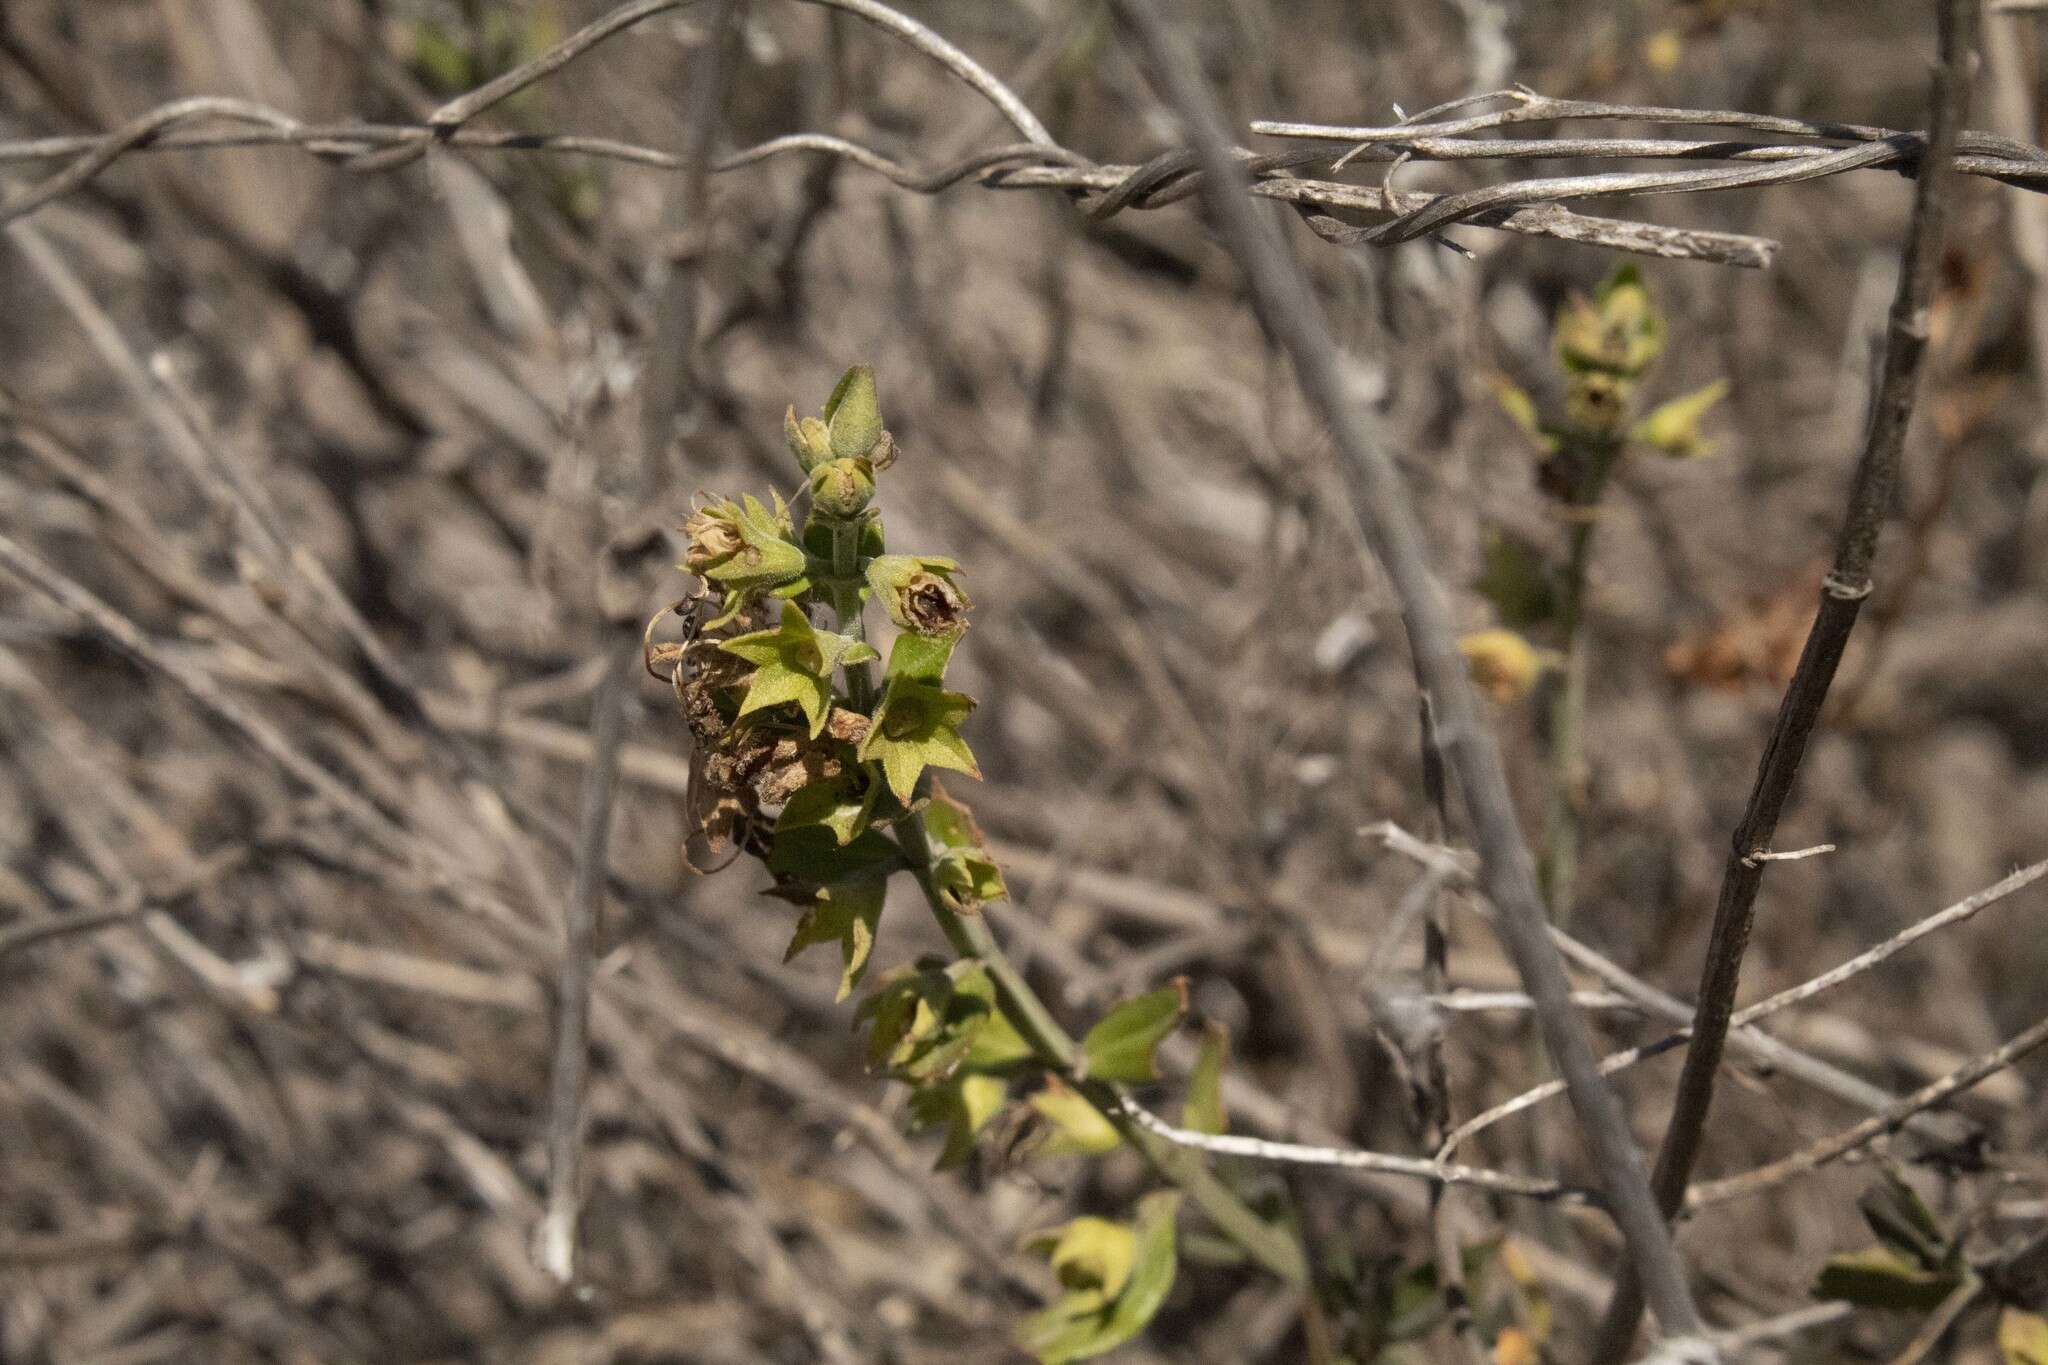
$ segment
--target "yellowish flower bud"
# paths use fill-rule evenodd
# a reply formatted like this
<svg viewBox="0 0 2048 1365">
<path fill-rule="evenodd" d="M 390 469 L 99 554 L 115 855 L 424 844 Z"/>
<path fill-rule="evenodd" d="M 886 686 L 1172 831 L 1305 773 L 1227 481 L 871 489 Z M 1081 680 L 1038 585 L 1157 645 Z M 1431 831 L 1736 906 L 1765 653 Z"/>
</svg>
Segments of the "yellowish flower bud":
<svg viewBox="0 0 2048 1365">
<path fill-rule="evenodd" d="M 1511 630 L 1496 628 L 1465 635 L 1459 642 L 1473 681 L 1497 703 L 1508 704 L 1524 698 L 1534 687 L 1544 668 L 1544 657 L 1522 636 Z"/>
</svg>

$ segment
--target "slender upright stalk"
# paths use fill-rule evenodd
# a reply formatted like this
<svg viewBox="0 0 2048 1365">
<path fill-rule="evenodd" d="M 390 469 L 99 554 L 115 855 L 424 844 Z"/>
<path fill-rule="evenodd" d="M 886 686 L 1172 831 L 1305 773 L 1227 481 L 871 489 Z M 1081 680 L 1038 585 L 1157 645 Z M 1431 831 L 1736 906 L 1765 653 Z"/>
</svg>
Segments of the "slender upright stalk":
<svg viewBox="0 0 2048 1365">
<path fill-rule="evenodd" d="M 1068 1081 L 1162 1177 L 1183 1190 L 1220 1230 L 1263 1268 L 1293 1286 L 1306 1286 L 1309 1276 L 1306 1256 L 1297 1240 L 1263 1220 L 1210 1171 L 1203 1156 L 1143 1129 L 1123 1112 L 1118 1087 L 1078 1076 L 1082 1052 L 1002 949 L 983 915 L 961 915 L 948 906 L 931 878 L 931 853 L 921 814 L 913 812 L 894 823 L 899 843 L 937 921 L 955 951 L 981 962 L 994 984 L 1002 1012 L 1048 1068 Z"/>
<path fill-rule="evenodd" d="M 1559 611 L 1563 658 L 1562 675 L 1549 691 L 1545 739 L 1549 770 L 1544 841 L 1538 867 L 1539 882 L 1554 923 L 1569 928 L 1577 873 L 1584 761 L 1583 734 L 1589 663 L 1586 616 L 1590 564 L 1602 497 L 1622 447 L 1617 439 L 1605 438 L 1583 445 L 1584 471 L 1563 505 L 1573 520 Z"/>
<path fill-rule="evenodd" d="M 959 914 L 949 906 L 932 879 L 932 851 L 921 813 L 913 811 L 894 821 L 894 831 L 909 869 L 923 891 L 935 919 L 955 951 L 982 964 L 994 984 L 1004 1016 L 1033 1049 L 1041 1063 L 1070 1082 L 1164 1178 L 1183 1190 L 1219 1229 L 1265 1269 L 1293 1286 L 1307 1285 L 1308 1262 L 1298 1242 L 1262 1219 L 1208 1169 L 1205 1159 L 1139 1127 L 1124 1113 L 1115 1087 L 1080 1076 L 1081 1050 L 1001 947 L 983 916 Z M 824 586 L 835 615 L 835 630 L 857 639 L 865 639 L 858 557 L 861 527 L 857 520 L 831 521 L 833 572 Z M 870 709 L 875 689 L 869 664 L 847 668 L 848 696 L 859 709 Z"/>
<path fill-rule="evenodd" d="M 832 547 L 832 575 L 827 585 L 828 595 L 835 617 L 835 630 L 864 642 L 866 638 L 861 596 L 862 582 L 859 567 L 859 545 L 863 526 L 859 520 L 831 521 Z M 863 663 L 848 666 L 845 671 L 849 698 L 857 709 L 866 712 L 872 707 L 875 689 L 870 665 Z"/>
<path fill-rule="evenodd" d="M 1643 1162 L 1619 1099 L 1599 1074 L 1587 1031 L 1570 1002 L 1568 981 L 1553 945 L 1529 850 L 1518 824 L 1498 746 L 1480 716 L 1450 612 L 1428 557 L 1414 501 L 1377 430 L 1354 368 L 1339 350 L 1318 302 L 1274 228 L 1245 197 L 1246 177 L 1219 109 L 1183 40 L 1161 20 L 1148 0 L 1113 0 L 1114 11 L 1141 47 L 1160 89 L 1179 114 L 1200 157 L 1202 195 L 1220 237 L 1246 276 L 1266 330 L 1289 355 L 1304 394 L 1332 432 L 1353 510 L 1399 597 L 1418 671 L 1438 717 L 1441 746 L 1475 828 L 1485 889 L 1497 908 L 1500 937 L 1533 999 L 1546 1045 L 1563 1077 L 1616 1223 L 1654 1301 L 1661 1327 L 1670 1336 L 1694 1338 L 1711 1354 L 1669 1231 L 1651 1195 Z"/>
<path fill-rule="evenodd" d="M 1886 351 L 1866 441 L 1853 476 L 1833 568 L 1822 584 L 1819 607 L 1762 758 L 1745 813 L 1735 832 L 1702 970 L 1691 1042 L 1652 1182 L 1662 1213 L 1671 1218 L 1680 1207 L 1705 1130 L 1766 862 L 1755 855 L 1768 851 L 1857 617 L 1872 588 L 1871 573 L 1882 523 L 1891 502 L 1929 334 L 1929 315 L 1947 222 L 1955 142 L 1966 117 L 1975 62 L 1979 0 L 1943 0 L 1938 17 L 1939 57 L 1933 73 L 1928 144 L 1922 156 L 1897 291 L 1890 313 Z M 1631 1267 L 1624 1267 L 1589 1358 L 1610 1365 L 1625 1358 L 1643 1309 L 1643 1295 Z"/>
</svg>

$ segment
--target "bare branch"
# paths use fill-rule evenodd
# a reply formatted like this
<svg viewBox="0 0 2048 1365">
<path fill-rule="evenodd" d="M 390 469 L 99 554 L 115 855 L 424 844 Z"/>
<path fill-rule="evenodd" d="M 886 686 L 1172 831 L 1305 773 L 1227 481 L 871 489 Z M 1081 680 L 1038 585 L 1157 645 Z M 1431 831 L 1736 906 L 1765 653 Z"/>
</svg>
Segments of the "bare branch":
<svg viewBox="0 0 2048 1365">
<path fill-rule="evenodd" d="M 1401 602 L 1419 677 L 1434 709 L 1438 739 L 1476 828 L 1485 886 L 1499 913 L 1502 940 L 1536 1005 L 1545 1043 L 1570 1086 L 1571 1097 L 1630 1258 L 1651 1288 L 1666 1336 L 1697 1337 L 1702 1327 L 1667 1227 L 1659 1216 L 1620 1100 L 1598 1074 L 1585 1027 L 1571 1007 L 1564 969 L 1550 941 L 1528 849 L 1519 830 L 1498 748 L 1479 716 L 1449 611 L 1427 556 L 1410 494 L 1370 419 L 1315 298 L 1269 222 L 1256 213 L 1241 193 L 1244 176 L 1219 109 L 1188 53 L 1145 0 L 1118 0 L 1113 9 L 1148 58 L 1154 78 L 1182 120 L 1207 175 L 1203 194 L 1220 236 L 1245 274 L 1265 327 L 1293 362 L 1298 383 L 1335 438 L 1352 506 Z"/>
<path fill-rule="evenodd" d="M 1747 1040 L 1740 1031 L 1781 1010 L 1803 1003 L 1873 968 L 1931 933 L 1960 923 L 2048 875 L 2048 860 L 2032 865 L 1924 919 L 1823 974 L 1756 1003 L 1736 1013 L 1730 1020 L 1731 1036 L 1739 1045 Z M 1553 1081 L 1534 1087 L 1471 1118 L 1452 1133 L 1437 1154 L 1440 1159 L 1479 1132 L 1511 1115 L 1564 1092 L 1561 1082 Z M 1653 1042 L 1618 1051 L 1601 1060 L 1602 1074 L 1613 1074 L 1689 1042 L 1693 1031 L 1687 1026 Z"/>
<path fill-rule="evenodd" d="M 1678 1210 L 1704 1133 L 1765 866 L 1755 855 L 1768 850 L 1863 601 L 1868 596 L 1879 532 L 1893 494 L 1929 330 L 1928 310 L 1936 283 L 1949 208 L 1953 152 L 1967 116 L 1975 67 L 1979 0 L 1947 0 L 1939 9 L 1938 58 L 1931 83 L 1927 170 L 1918 179 L 1887 340 L 1884 364 L 1865 445 L 1853 478 L 1834 565 L 1822 586 L 1820 606 L 1766 748 L 1746 811 L 1735 833 L 1702 971 L 1693 1035 L 1653 1180 L 1660 1206 L 1668 1216 Z M 1590 1359 L 1610 1364 L 1624 1357 L 1641 1313 L 1640 1280 L 1624 1268 Z"/>
<path fill-rule="evenodd" d="M 1977 1058 L 1902 1099 L 1891 1108 L 1768 1165 L 1743 1174 L 1692 1186 L 1685 1194 L 1683 1210 L 1687 1215 L 1717 1204 L 1755 1195 L 1834 1161 L 1902 1127 L 1909 1117 L 1942 1103 L 2048 1043 L 2048 1019 L 2043 1019 L 1995 1050 Z"/>
<path fill-rule="evenodd" d="M 620 646 L 597 695 L 592 730 L 593 760 L 584 773 L 581 813 L 576 843 L 574 882 L 564 910 L 555 1002 L 556 1028 L 549 1087 L 550 1096 L 546 1143 L 549 1164 L 546 1207 L 535 1234 L 536 1261 L 559 1282 L 567 1285 L 575 1278 L 578 1222 L 581 1206 L 580 1175 L 591 1002 L 591 976 L 596 920 L 605 880 L 608 842 L 626 705 L 639 656 L 638 649 Z"/>
<path fill-rule="evenodd" d="M 1497 1194 L 1568 1203 L 1598 1202 L 1594 1193 L 1546 1178 L 1526 1176 L 1422 1158 L 1353 1149 L 1318 1146 L 1246 1136 L 1206 1133 L 1174 1126 L 1126 1096 L 1120 1096 L 1122 1113 L 1142 1128 L 1175 1145 L 1214 1154 L 1236 1156 L 1284 1164 L 1367 1171 L 1418 1178 L 1441 1184 L 1467 1185 Z"/>
</svg>

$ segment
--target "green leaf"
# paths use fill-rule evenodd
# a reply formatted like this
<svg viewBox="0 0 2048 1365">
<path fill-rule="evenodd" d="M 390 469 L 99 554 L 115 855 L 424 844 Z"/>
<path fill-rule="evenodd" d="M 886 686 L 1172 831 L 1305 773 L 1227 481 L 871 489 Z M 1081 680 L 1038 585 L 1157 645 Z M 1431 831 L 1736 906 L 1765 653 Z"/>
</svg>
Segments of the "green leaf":
<svg viewBox="0 0 2048 1365">
<path fill-rule="evenodd" d="M 971 1154 L 977 1135 L 1000 1110 L 1007 1098 L 1007 1083 L 1000 1078 L 968 1072 L 942 1082 L 924 1085 L 912 1093 L 910 1107 L 913 1128 L 920 1129 L 944 1124 L 947 1135 L 935 1169 L 946 1170 L 961 1166 Z"/>
<path fill-rule="evenodd" d="M 901 851 L 892 841 L 869 829 L 845 844 L 839 844 L 836 832 L 821 824 L 802 826 L 776 835 L 766 863 L 767 869 L 779 881 L 815 888 L 833 886 L 901 867 Z"/>
<path fill-rule="evenodd" d="M 1882 1183 L 1867 1190 L 1858 1200 L 1859 1209 L 1868 1225 L 1884 1245 L 1928 1270 L 1952 1270 L 1960 1264 L 1960 1248 L 1953 1244 L 1952 1238 L 1919 1194 L 1896 1173 L 1885 1169 Z"/>
<path fill-rule="evenodd" d="M 933 881 L 955 911 L 972 914 L 988 901 L 1007 899 L 1007 890 L 999 867 L 988 854 L 980 831 L 968 809 L 934 787 L 924 814 L 927 830 L 941 848 L 932 865 Z"/>
<path fill-rule="evenodd" d="M 1816 1298 L 1846 1301 L 1858 1306 L 1893 1311 L 1924 1311 L 1937 1307 L 1960 1283 L 1961 1272 L 1952 1269 L 1928 1270 L 1912 1258 L 1882 1245 L 1834 1257 L 1824 1265 L 1811 1291 Z"/>
<path fill-rule="evenodd" d="M 879 657 L 871 647 L 848 636 L 817 630 L 796 603 L 784 601 L 778 629 L 753 632 L 721 642 L 719 648 L 757 666 L 739 713 L 743 716 L 778 704 L 795 703 L 803 711 L 814 739 L 821 735 L 830 713 L 834 671 L 843 664 L 859 664 Z"/>
<path fill-rule="evenodd" d="M 775 827 L 778 836 L 807 826 L 828 829 L 841 847 L 849 844 L 868 828 L 881 788 L 872 782 L 862 784 L 858 793 L 849 791 L 852 782 L 843 778 L 837 781 L 817 782 L 800 789 L 785 805 Z"/>
<path fill-rule="evenodd" d="M 1490 377 L 1490 386 L 1499 405 L 1540 450 L 1547 454 L 1555 452 L 1559 445 L 1559 437 L 1544 427 L 1534 401 L 1527 391 L 1514 384 L 1503 375 L 1496 374 Z"/>
<path fill-rule="evenodd" d="M 1081 1094 L 1054 1076 L 1048 1076 L 1045 1087 L 1027 1097 L 1027 1103 L 1050 1124 L 1050 1130 L 1035 1148 L 1037 1154 L 1049 1157 L 1072 1155 L 1098 1155 L 1115 1149 L 1122 1141 L 1120 1134 L 1102 1113 Z"/>
<path fill-rule="evenodd" d="M 831 451 L 835 458 L 866 457 L 881 438 L 883 429 L 873 372 L 869 366 L 855 366 L 847 371 L 835 388 L 825 408 Z"/>
<path fill-rule="evenodd" d="M 1009 1069 L 1034 1060 L 1036 1051 L 999 1009 L 989 1015 L 976 1031 L 965 1064 L 977 1070 L 990 1071 Z"/>
<path fill-rule="evenodd" d="M 898 1078 L 920 1084 L 947 1079 L 971 1060 L 984 1032 L 998 1016 L 993 983 L 979 962 L 965 961 L 942 966 L 925 966 L 913 971 L 892 971 L 856 1012 L 856 1020 L 872 1022 L 867 1061 Z M 999 1032 L 989 1039 L 988 1052 L 998 1058 L 1013 1050 L 1007 1037 Z"/>
<path fill-rule="evenodd" d="M 1182 1126 L 1193 1131 L 1219 1135 L 1227 1131 L 1227 1117 L 1222 1092 L 1222 1080 L 1229 1053 L 1229 1037 L 1227 1029 L 1219 1022 L 1211 1021 L 1206 1027 L 1203 1041 L 1190 1077 L 1188 1093 L 1183 1112 Z"/>
<path fill-rule="evenodd" d="M 1120 1004 L 1090 1030 L 1082 1042 L 1088 1077 L 1104 1080 L 1138 1082 L 1158 1079 L 1153 1052 L 1180 1022 L 1188 1007 L 1186 978 L 1177 978 L 1171 985 Z"/>
<path fill-rule="evenodd" d="M 476 83 L 471 74 L 471 62 L 467 50 L 453 39 L 441 25 L 430 20 L 418 20 L 412 26 L 411 64 L 435 93 L 446 94 L 466 89 Z"/>
<path fill-rule="evenodd" d="M 979 778 L 979 768 L 956 727 L 975 706 L 971 698 L 910 677 L 892 676 L 857 755 L 862 761 L 879 762 L 892 792 L 907 808 L 914 798 L 917 779 L 926 766 L 957 770 Z"/>
<path fill-rule="evenodd" d="M 1559 606 L 1555 589 L 1537 551 L 1521 540 L 1497 533 L 1488 539 L 1483 571 L 1473 587 L 1494 606 L 1503 625 L 1518 630 L 1541 624 L 1555 616 Z"/>
<path fill-rule="evenodd" d="M 1998 1327 L 1997 1340 L 2004 1365 L 2048 1365 L 2048 1320 L 2037 1313 L 2009 1306 L 2002 1310 Z"/>
<path fill-rule="evenodd" d="M 1728 392 L 1728 380 L 1720 379 L 1692 392 L 1670 400 L 1656 407 L 1631 429 L 1631 438 L 1649 445 L 1674 458 L 1692 458 L 1712 454 L 1714 445 L 1699 432 L 1700 419 Z"/>
<path fill-rule="evenodd" d="M 843 1001 L 858 984 L 868 964 L 885 898 L 886 882 L 878 877 L 826 888 L 802 915 L 783 961 L 787 963 L 808 947 L 837 941 L 842 947 L 844 967 L 835 1000 Z"/>
<path fill-rule="evenodd" d="M 907 631 L 897 637 L 892 647 L 886 675 L 890 679 L 900 678 L 936 684 L 941 681 L 958 636 L 926 636 Z"/>
<path fill-rule="evenodd" d="M 1130 1268 L 1120 1291 L 1112 1295 L 1100 1288 L 1074 1288 L 1048 1308 L 1026 1319 L 1017 1332 L 1017 1343 L 1046 1365 L 1057 1365 L 1100 1355 L 1134 1338 L 1157 1313 L 1171 1289 L 1176 1272 L 1175 1221 L 1181 1196 L 1177 1191 L 1161 1191 L 1141 1199 L 1132 1233 Z M 1110 1268 L 1108 1234 L 1091 1229 L 1086 1253 L 1094 1267 Z"/>
<path fill-rule="evenodd" d="M 942 968 L 922 965 L 897 967 L 888 972 L 855 1011 L 856 1025 L 863 1022 L 871 1025 L 865 1060 L 870 1068 L 879 1068 L 929 1039 L 941 1026 L 941 1013 L 954 990 L 951 978 Z"/>
</svg>

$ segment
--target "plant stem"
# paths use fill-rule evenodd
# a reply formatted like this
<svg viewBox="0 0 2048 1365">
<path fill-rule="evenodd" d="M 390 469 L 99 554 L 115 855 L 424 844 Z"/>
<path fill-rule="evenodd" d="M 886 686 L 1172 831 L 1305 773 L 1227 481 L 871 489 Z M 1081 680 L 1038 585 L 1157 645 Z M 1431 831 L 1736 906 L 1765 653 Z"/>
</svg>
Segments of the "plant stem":
<svg viewBox="0 0 2048 1365">
<path fill-rule="evenodd" d="M 1693 1034 L 1651 1180 L 1660 1210 L 1668 1218 L 1679 1210 L 1704 1136 L 1766 863 L 1755 855 L 1769 851 L 1862 604 L 1873 588 L 1872 571 L 1881 529 L 1896 489 L 1899 464 L 1916 399 L 1952 198 L 1954 148 L 1966 120 L 1976 56 L 1979 6 L 1975 0 L 1944 0 L 1937 12 L 1937 59 L 1931 83 L 1929 129 L 1888 326 L 1885 354 L 1868 430 L 1852 478 L 1833 568 L 1822 585 L 1817 613 L 1784 696 L 1729 853 L 1697 993 Z M 1613 1365 L 1627 1357 L 1645 1296 L 1632 1267 L 1624 1265 L 1588 1357 L 1596 1365 Z"/>
<path fill-rule="evenodd" d="M 1577 442 L 1576 454 L 1583 462 L 1582 474 L 1564 505 L 1574 519 L 1560 610 L 1564 661 L 1561 679 L 1549 690 L 1546 745 L 1550 771 L 1544 839 L 1538 868 L 1539 882 L 1553 922 L 1568 928 L 1572 914 L 1578 857 L 1580 804 L 1583 784 L 1583 729 L 1589 665 L 1585 607 L 1589 589 L 1589 568 L 1602 496 L 1621 449 L 1620 441 L 1608 435 Z"/>
<path fill-rule="evenodd" d="M 1266 1222 L 1215 1176 L 1199 1153 L 1177 1146 L 1140 1127 L 1123 1113 L 1120 1088 L 1077 1075 L 1083 1052 L 1006 955 L 982 915 L 956 913 L 941 896 L 931 877 L 931 851 L 921 814 L 913 812 L 895 822 L 895 830 L 913 876 L 923 890 L 934 917 L 955 951 L 982 963 L 993 981 L 1004 1015 L 1036 1052 L 1040 1061 L 1071 1083 L 1166 1180 L 1184 1190 L 1218 1228 L 1264 1269 L 1297 1288 L 1308 1283 L 1307 1259 L 1296 1239 Z"/>
<path fill-rule="evenodd" d="M 832 536 L 832 573 L 824 585 L 835 617 L 835 627 L 840 633 L 865 642 L 864 614 L 860 597 L 861 579 L 859 564 L 859 548 L 864 520 L 851 519 L 826 521 Z M 845 667 L 849 698 L 855 709 L 865 714 L 871 709 L 874 698 L 874 684 L 870 665 L 863 663 Z"/>
<path fill-rule="evenodd" d="M 1162 92 L 1181 117 L 1203 171 L 1200 190 L 1220 238 L 1244 273 L 1265 330 L 1292 360 L 1301 391 L 1331 431 L 1352 509 L 1401 603 L 1418 674 L 1437 714 L 1441 749 L 1462 793 L 1482 857 L 1481 880 L 1496 908 L 1500 939 L 1532 997 L 1546 1045 L 1563 1077 L 1628 1255 L 1668 1337 L 1698 1337 L 1704 1330 L 1667 1226 L 1660 1215 L 1621 1101 L 1600 1075 L 1585 1026 L 1571 1005 L 1568 980 L 1553 944 L 1527 843 L 1519 828 L 1499 749 L 1481 719 L 1451 614 L 1429 558 L 1415 503 L 1362 394 L 1361 367 L 1340 353 L 1318 299 L 1271 221 L 1257 214 L 1246 195 L 1247 173 L 1235 155 L 1231 132 L 1184 37 L 1159 17 L 1149 0 L 1112 0 L 1112 11 L 1137 41 Z"/>
<path fill-rule="evenodd" d="M 1080 1077 L 1081 1050 L 1010 960 L 981 916 L 955 912 L 939 893 L 931 874 L 932 854 L 922 815 L 914 810 L 893 823 L 904 857 L 944 935 L 957 953 L 981 962 L 995 985 L 1004 1014 L 1046 1067 L 1069 1081 L 1166 1180 L 1184 1190 L 1210 1219 L 1257 1263 L 1292 1286 L 1307 1285 L 1307 1259 L 1295 1239 L 1264 1221 L 1211 1172 L 1202 1157 L 1140 1128 L 1123 1113 L 1117 1088 Z M 861 521 L 827 521 L 832 537 L 832 573 L 822 584 L 840 633 L 865 640 L 858 559 Z M 868 663 L 846 668 L 849 698 L 858 710 L 871 709 L 875 686 Z"/>
</svg>

